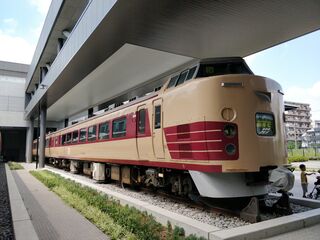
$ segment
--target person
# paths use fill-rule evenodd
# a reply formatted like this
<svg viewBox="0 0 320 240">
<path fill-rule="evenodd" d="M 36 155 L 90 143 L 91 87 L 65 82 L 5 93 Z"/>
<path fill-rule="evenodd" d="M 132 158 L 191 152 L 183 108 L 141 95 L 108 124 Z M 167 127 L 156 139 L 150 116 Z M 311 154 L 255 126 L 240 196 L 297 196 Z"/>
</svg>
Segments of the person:
<svg viewBox="0 0 320 240">
<path fill-rule="evenodd" d="M 303 198 L 306 198 L 306 194 L 308 191 L 308 183 L 307 176 L 310 175 L 315 174 L 313 173 L 307 173 L 306 170 L 306 166 L 304 164 L 300 164 L 299 169 L 300 167 L 301 173 L 301 183 L 303 194 Z"/>
</svg>

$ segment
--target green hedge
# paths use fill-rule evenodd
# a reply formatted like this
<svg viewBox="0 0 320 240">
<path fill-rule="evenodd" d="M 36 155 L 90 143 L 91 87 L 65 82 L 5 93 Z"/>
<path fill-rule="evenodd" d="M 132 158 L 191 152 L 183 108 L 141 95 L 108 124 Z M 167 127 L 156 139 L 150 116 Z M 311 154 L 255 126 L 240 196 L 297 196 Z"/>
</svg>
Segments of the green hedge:
<svg viewBox="0 0 320 240">
<path fill-rule="evenodd" d="M 289 163 L 296 162 L 305 162 L 309 160 L 309 158 L 304 156 L 290 156 L 292 157 L 288 157 L 288 161 Z"/>
<path fill-rule="evenodd" d="M 10 170 L 17 170 L 24 169 L 24 168 L 21 164 L 14 162 L 8 162 L 8 167 L 9 165 Z"/>
</svg>

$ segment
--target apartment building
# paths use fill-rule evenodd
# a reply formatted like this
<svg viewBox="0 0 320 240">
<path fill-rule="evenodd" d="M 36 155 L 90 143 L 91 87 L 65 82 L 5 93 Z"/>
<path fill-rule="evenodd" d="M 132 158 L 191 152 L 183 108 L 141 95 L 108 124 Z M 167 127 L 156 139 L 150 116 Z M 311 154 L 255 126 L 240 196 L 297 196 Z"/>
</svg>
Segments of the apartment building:
<svg viewBox="0 0 320 240">
<path fill-rule="evenodd" d="M 289 142 L 291 141 L 298 145 L 301 145 L 302 139 L 302 135 L 306 133 L 307 131 L 311 129 L 311 115 L 310 110 L 311 112 L 310 104 L 301 103 L 293 102 L 289 102 L 285 101 L 285 105 L 294 106 L 294 108 L 285 112 L 286 132 L 287 141 Z"/>
<path fill-rule="evenodd" d="M 315 120 L 314 125 L 314 127 L 303 134 L 302 139 L 302 147 L 309 147 L 316 148 L 320 148 L 320 120 Z"/>
</svg>

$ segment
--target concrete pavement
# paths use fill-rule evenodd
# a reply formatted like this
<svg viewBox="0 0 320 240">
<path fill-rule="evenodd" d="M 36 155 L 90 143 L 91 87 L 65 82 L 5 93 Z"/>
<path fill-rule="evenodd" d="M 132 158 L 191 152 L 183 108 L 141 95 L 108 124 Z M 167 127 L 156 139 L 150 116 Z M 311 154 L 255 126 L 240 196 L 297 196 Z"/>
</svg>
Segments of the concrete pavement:
<svg viewBox="0 0 320 240">
<path fill-rule="evenodd" d="M 67 205 L 57 196 L 35 178 L 26 170 L 20 170 L 18 171 L 13 171 L 12 174 L 18 187 L 20 193 L 39 239 L 54 240 L 58 239 L 69 240 L 83 240 L 92 239 L 105 240 L 109 238 L 90 222 L 74 209 Z"/>
</svg>

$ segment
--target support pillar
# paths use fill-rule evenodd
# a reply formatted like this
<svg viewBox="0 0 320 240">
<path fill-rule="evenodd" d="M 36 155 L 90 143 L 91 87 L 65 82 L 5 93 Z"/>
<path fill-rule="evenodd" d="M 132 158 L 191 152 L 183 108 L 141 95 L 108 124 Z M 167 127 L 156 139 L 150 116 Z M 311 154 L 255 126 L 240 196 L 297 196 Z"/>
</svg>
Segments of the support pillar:
<svg viewBox="0 0 320 240">
<path fill-rule="evenodd" d="M 28 126 L 27 128 L 26 145 L 26 161 L 27 163 L 31 163 L 32 161 L 32 152 L 33 144 L 34 126 L 34 121 L 35 120 L 31 119 L 27 121 Z"/>
<path fill-rule="evenodd" d="M 44 168 L 45 164 L 45 148 L 46 124 L 46 119 L 47 111 L 46 107 L 43 107 L 43 105 L 40 109 L 40 133 L 39 150 L 39 168 Z"/>
</svg>

